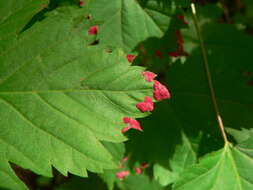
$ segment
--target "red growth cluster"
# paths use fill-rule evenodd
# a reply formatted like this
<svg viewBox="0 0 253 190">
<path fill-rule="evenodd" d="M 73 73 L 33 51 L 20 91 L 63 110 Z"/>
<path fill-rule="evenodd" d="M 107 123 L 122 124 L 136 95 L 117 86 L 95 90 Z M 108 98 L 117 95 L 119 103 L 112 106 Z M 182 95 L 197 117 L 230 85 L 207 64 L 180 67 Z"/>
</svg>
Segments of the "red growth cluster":
<svg viewBox="0 0 253 190">
<path fill-rule="evenodd" d="M 128 62 L 132 63 L 134 59 L 136 56 L 131 54 L 128 54 L 127 57 Z"/>
<path fill-rule="evenodd" d="M 168 99 L 171 98 L 171 97 L 170 93 L 166 87 L 167 86 L 165 86 L 160 83 L 161 82 L 155 81 L 153 88 L 153 94 L 154 98 L 158 101 L 160 101 L 164 99 Z"/>
<path fill-rule="evenodd" d="M 152 98 L 148 96 L 147 95 L 144 99 L 144 101 L 136 104 L 136 107 L 142 112 L 148 112 L 153 111 L 154 107 L 154 104 Z"/>
<path fill-rule="evenodd" d="M 144 169 L 148 167 L 149 165 L 147 163 L 143 163 L 139 166 L 141 167 L 137 167 L 134 169 L 136 174 L 141 174 L 142 173 L 142 169 Z"/>
<path fill-rule="evenodd" d="M 152 82 L 157 75 L 152 72 L 148 71 L 143 72 L 142 74 L 147 82 Z"/>
<path fill-rule="evenodd" d="M 153 87 L 153 96 L 155 100 L 160 101 L 164 99 L 168 99 L 171 97 L 170 93 L 166 87 L 159 82 L 153 79 L 157 76 L 153 73 L 149 71 L 144 71 L 146 72 L 142 72 L 142 74 L 147 82 L 154 82 Z M 151 97 L 147 96 L 143 99 L 145 100 L 142 102 L 137 103 L 136 106 L 141 112 L 149 112 L 153 111 L 154 107 L 154 103 Z M 124 117 L 123 120 L 124 123 L 128 125 L 122 129 L 122 133 L 124 133 L 130 129 L 132 128 L 137 130 L 142 131 L 143 130 L 138 121 L 129 117 Z"/>
<path fill-rule="evenodd" d="M 176 31 L 177 45 L 177 50 L 173 52 L 169 52 L 168 55 L 174 57 L 184 56 L 188 56 L 188 53 L 184 51 L 184 46 L 183 48 L 184 41 L 181 33 L 180 30 L 178 30 Z"/>
<path fill-rule="evenodd" d="M 85 2 L 82 0 L 79 1 L 79 6 L 82 7 L 85 5 Z"/>
<path fill-rule="evenodd" d="M 130 171 L 125 169 L 125 170 L 118 171 L 116 174 L 116 176 L 119 180 L 123 180 L 126 176 L 130 175 Z M 134 168 L 135 173 L 137 174 L 141 174 L 144 169 L 148 167 L 149 167 L 148 163 L 143 163 L 141 164 L 137 167 Z M 125 165 L 126 163 L 129 159 L 130 158 L 126 156 L 126 157 L 123 158 L 120 163 L 119 168 L 122 169 L 126 167 Z"/>
<path fill-rule="evenodd" d="M 132 128 L 140 131 L 144 131 L 143 130 L 138 121 L 129 117 L 124 117 L 123 120 L 124 123 L 127 124 L 128 124 L 128 126 L 123 128 L 122 131 L 122 133 L 124 133 L 130 129 Z"/>
<path fill-rule="evenodd" d="M 142 172 L 141 168 L 138 167 L 134 169 L 136 174 L 141 174 Z"/>
<path fill-rule="evenodd" d="M 116 173 L 116 177 L 121 180 L 122 180 L 131 173 L 128 171 L 121 171 Z"/>
<path fill-rule="evenodd" d="M 88 35 L 97 35 L 98 33 L 98 26 L 96 25 L 92 26 L 88 29 Z"/>
</svg>

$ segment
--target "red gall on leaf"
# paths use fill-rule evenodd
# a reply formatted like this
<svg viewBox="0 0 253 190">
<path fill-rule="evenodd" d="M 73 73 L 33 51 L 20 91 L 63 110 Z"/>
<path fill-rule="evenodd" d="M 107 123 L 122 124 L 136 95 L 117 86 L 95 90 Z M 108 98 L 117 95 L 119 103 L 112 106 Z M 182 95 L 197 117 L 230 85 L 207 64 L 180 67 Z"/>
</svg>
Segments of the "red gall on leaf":
<svg viewBox="0 0 253 190">
<path fill-rule="evenodd" d="M 141 168 L 138 167 L 134 169 L 136 174 L 141 174 L 142 172 Z"/>
<path fill-rule="evenodd" d="M 142 74 L 147 82 L 152 82 L 157 75 L 152 72 L 148 71 L 144 71 L 146 72 L 142 72 Z"/>
<path fill-rule="evenodd" d="M 182 23 L 188 25 L 189 24 L 185 19 L 183 15 L 178 15 L 177 18 L 178 19 L 182 21 Z"/>
<path fill-rule="evenodd" d="M 141 112 L 144 112 L 153 111 L 154 107 L 154 104 L 151 97 L 147 96 L 144 98 L 144 102 L 137 103 L 136 106 Z"/>
<path fill-rule="evenodd" d="M 127 58 L 128 62 L 132 63 L 135 57 L 135 55 L 130 54 L 126 56 L 128 57 Z"/>
<path fill-rule="evenodd" d="M 82 7 L 85 5 L 85 2 L 82 0 L 79 1 L 79 6 Z"/>
<path fill-rule="evenodd" d="M 179 46 L 183 45 L 184 41 L 183 36 L 181 34 L 180 30 L 176 30 L 176 33 L 177 43 Z"/>
<path fill-rule="evenodd" d="M 188 53 L 183 51 L 184 52 L 176 51 L 174 52 L 169 52 L 168 55 L 172 57 L 177 57 L 184 56 L 188 56 L 189 54 Z"/>
<path fill-rule="evenodd" d="M 132 128 L 140 131 L 144 131 L 143 130 L 138 121 L 134 119 L 132 119 L 128 117 L 124 117 L 123 120 L 123 121 L 125 124 L 129 124 L 128 126 L 123 128 L 122 131 L 122 133 L 124 133 L 130 129 Z"/>
<path fill-rule="evenodd" d="M 129 117 L 124 117 L 123 120 L 124 123 L 127 124 L 131 122 L 129 121 L 133 120 Z"/>
<path fill-rule="evenodd" d="M 129 171 L 121 171 L 116 173 L 116 177 L 120 180 L 122 180 L 127 176 L 129 175 Z"/>
<path fill-rule="evenodd" d="M 98 26 L 96 25 L 92 26 L 91 26 L 88 31 L 88 35 L 97 35 L 98 31 Z"/>
<path fill-rule="evenodd" d="M 161 59 L 163 58 L 162 52 L 160 50 L 156 50 L 155 55 Z"/>
<path fill-rule="evenodd" d="M 132 128 L 133 127 L 128 126 L 126 127 L 125 127 L 120 131 L 123 133 L 127 132 L 128 130 Z"/>
<path fill-rule="evenodd" d="M 154 89 L 153 94 L 154 98 L 158 101 L 165 99 L 167 99 L 171 98 L 171 96 L 167 88 L 159 82 L 157 81 L 155 81 L 153 88 Z"/>
<path fill-rule="evenodd" d="M 176 51 L 174 52 L 169 52 L 168 55 L 172 57 L 179 57 L 180 55 L 180 53 Z"/>
<path fill-rule="evenodd" d="M 138 121 L 133 119 L 132 119 L 130 123 L 130 126 L 134 129 L 141 131 L 143 131 L 143 130 Z"/>
<path fill-rule="evenodd" d="M 168 55 L 174 57 L 184 56 L 188 56 L 188 53 L 184 51 L 184 46 L 183 48 L 184 41 L 182 36 L 180 30 L 178 30 L 176 31 L 177 45 L 177 50 L 173 52 L 169 52 Z"/>
</svg>

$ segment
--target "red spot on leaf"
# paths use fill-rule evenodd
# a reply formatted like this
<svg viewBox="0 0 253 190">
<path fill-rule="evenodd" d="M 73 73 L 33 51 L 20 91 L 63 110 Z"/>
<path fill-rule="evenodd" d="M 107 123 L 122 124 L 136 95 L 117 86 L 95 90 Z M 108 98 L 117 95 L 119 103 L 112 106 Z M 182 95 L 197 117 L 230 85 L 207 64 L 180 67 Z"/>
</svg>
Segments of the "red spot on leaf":
<svg viewBox="0 0 253 190">
<path fill-rule="evenodd" d="M 116 177 L 121 180 L 122 180 L 127 176 L 129 175 L 129 171 L 121 171 L 116 173 Z"/>
<path fill-rule="evenodd" d="M 134 169 L 136 174 L 141 174 L 142 172 L 141 168 L 138 167 Z"/>
<path fill-rule="evenodd" d="M 144 131 L 143 130 L 138 121 L 134 119 L 128 117 L 124 117 L 123 120 L 124 123 L 127 124 L 128 124 L 128 126 L 123 128 L 122 131 L 122 133 L 124 133 L 130 129 L 132 128 L 140 131 Z"/>
<path fill-rule="evenodd" d="M 167 99 L 171 98 L 171 96 L 167 88 L 159 82 L 157 81 L 155 81 L 153 88 L 154 89 L 153 94 L 154 98 L 158 101 L 165 99 Z"/>
<path fill-rule="evenodd" d="M 181 46 L 184 42 L 183 37 L 182 38 L 181 31 L 180 30 L 176 30 L 176 35 L 178 46 L 180 44 Z"/>
<path fill-rule="evenodd" d="M 169 52 L 168 55 L 174 57 L 184 56 L 188 56 L 188 53 L 184 51 L 184 46 L 183 48 L 184 41 L 182 36 L 180 30 L 177 30 L 176 33 L 177 43 L 176 41 L 177 45 L 177 50 L 173 52 Z"/>
<path fill-rule="evenodd" d="M 148 71 L 146 71 L 142 73 L 145 78 L 146 81 L 148 82 L 152 82 L 157 75 L 152 72 Z"/>
<path fill-rule="evenodd" d="M 97 35 L 98 31 L 98 26 L 96 25 L 92 26 L 91 26 L 88 31 L 88 35 Z"/>
<path fill-rule="evenodd" d="M 144 112 L 153 111 L 154 107 L 154 104 L 151 97 L 147 96 L 144 98 L 144 101 L 137 104 L 136 105 L 137 108 L 142 112 Z"/>
<path fill-rule="evenodd" d="M 79 6 L 82 7 L 85 5 L 85 2 L 82 0 L 79 1 Z"/>
<path fill-rule="evenodd" d="M 155 55 L 160 58 L 162 59 L 163 57 L 162 52 L 160 50 L 156 50 Z"/>
<path fill-rule="evenodd" d="M 143 131 L 143 130 L 138 121 L 133 119 L 132 119 L 130 123 L 130 126 L 134 129 L 141 131 Z"/>
<path fill-rule="evenodd" d="M 123 120 L 124 123 L 127 124 L 131 122 L 129 121 L 133 120 L 129 117 L 124 117 Z"/>
<path fill-rule="evenodd" d="M 178 15 L 177 18 L 178 19 L 182 21 L 182 23 L 188 25 L 189 24 L 185 19 L 183 15 Z"/>
<path fill-rule="evenodd" d="M 128 130 L 132 128 L 133 127 L 128 126 L 126 127 L 125 127 L 120 131 L 123 133 L 127 132 Z"/>
<path fill-rule="evenodd" d="M 172 57 L 179 57 L 181 55 L 176 51 L 174 52 L 169 52 L 168 55 Z"/>
<path fill-rule="evenodd" d="M 126 56 L 128 57 L 127 58 L 128 62 L 132 63 L 135 57 L 135 55 L 130 54 Z"/>
</svg>

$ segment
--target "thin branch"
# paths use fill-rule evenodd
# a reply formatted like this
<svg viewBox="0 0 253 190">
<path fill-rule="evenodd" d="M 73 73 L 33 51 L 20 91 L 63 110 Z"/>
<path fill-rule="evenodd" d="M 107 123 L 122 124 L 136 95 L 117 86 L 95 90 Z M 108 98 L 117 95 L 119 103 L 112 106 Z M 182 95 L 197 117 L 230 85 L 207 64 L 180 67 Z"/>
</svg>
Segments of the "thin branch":
<svg viewBox="0 0 253 190">
<path fill-rule="evenodd" d="M 214 107 L 214 110 L 216 114 L 216 119 L 222 135 L 225 142 L 226 143 L 228 142 L 224 127 L 217 103 L 216 97 L 214 89 L 210 71 L 208 61 L 206 50 L 204 44 L 204 43 L 200 29 L 200 27 L 198 21 L 198 17 L 197 19 L 195 4 L 193 3 L 191 3 L 192 14 L 195 27 L 200 44 L 201 49 L 203 57 L 204 65 L 207 77 L 209 87 L 211 95 L 212 102 Z"/>
</svg>

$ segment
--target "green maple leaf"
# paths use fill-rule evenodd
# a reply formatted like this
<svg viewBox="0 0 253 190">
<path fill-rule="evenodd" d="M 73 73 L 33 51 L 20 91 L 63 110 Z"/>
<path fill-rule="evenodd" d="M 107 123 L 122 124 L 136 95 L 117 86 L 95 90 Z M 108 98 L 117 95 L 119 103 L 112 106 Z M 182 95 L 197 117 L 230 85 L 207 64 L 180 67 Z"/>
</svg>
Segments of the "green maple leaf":
<svg viewBox="0 0 253 190">
<path fill-rule="evenodd" d="M 100 46 L 88 46 L 95 39 L 86 33 L 90 25 L 85 19 L 84 10 L 76 7 L 63 7 L 46 14 L 44 19 L 34 24 L 29 28 L 21 33 L 16 32 L 22 30 L 21 26 L 10 28 L 20 22 L 11 17 L 4 19 L 3 24 L 10 24 L 9 30 L 6 31 L 6 27 L 0 29 L 1 38 L 0 45 L 1 49 L 0 54 L 0 130 L 0 167 L 1 171 L 0 180 L 0 187 L 15 189 L 25 189 L 24 185 L 17 179 L 11 170 L 8 162 L 12 162 L 44 176 L 51 176 L 51 165 L 65 175 L 69 172 L 81 176 L 87 176 L 87 170 L 100 173 L 107 169 L 115 168 L 116 164 L 111 155 L 100 141 L 121 142 L 127 139 L 121 133 L 121 129 L 125 126 L 122 121 L 123 116 L 136 117 L 143 117 L 147 115 L 142 113 L 135 107 L 136 103 L 142 101 L 145 96 L 152 96 L 152 83 L 147 83 L 141 74 L 144 68 L 129 65 L 123 52 L 116 50 L 110 53 Z M 12 40 L 7 37 L 3 40 L 9 33 L 13 33 Z M 22 22 L 24 27 L 29 20 L 27 16 L 26 22 Z M 31 15 L 37 13 L 31 8 Z"/>
<path fill-rule="evenodd" d="M 186 190 L 190 189 L 203 190 L 208 190 L 212 189 L 217 190 L 229 190 L 233 189 L 242 190 L 251 190 L 253 187 L 253 179 L 251 173 L 253 168 L 252 145 L 252 137 L 251 139 L 236 147 L 234 147 L 230 144 L 226 144 L 224 148 L 218 151 L 205 156 L 204 158 L 200 160 L 200 163 L 185 171 L 184 172 L 181 177 L 174 186 L 173 190 Z M 246 149 L 244 148 L 246 144 Z"/>
<path fill-rule="evenodd" d="M 98 0 L 89 2 L 89 10 L 94 18 L 95 20 L 104 22 L 101 26 L 101 32 L 99 35 L 100 42 L 104 44 L 116 47 L 122 47 L 126 52 L 130 52 L 139 43 L 150 37 L 160 37 L 163 35 L 163 31 L 160 25 L 156 23 L 156 20 L 151 16 L 141 7 L 137 1 L 133 0 L 122 0 L 116 1 Z M 165 21 L 165 25 L 167 25 L 168 21 Z"/>
</svg>

